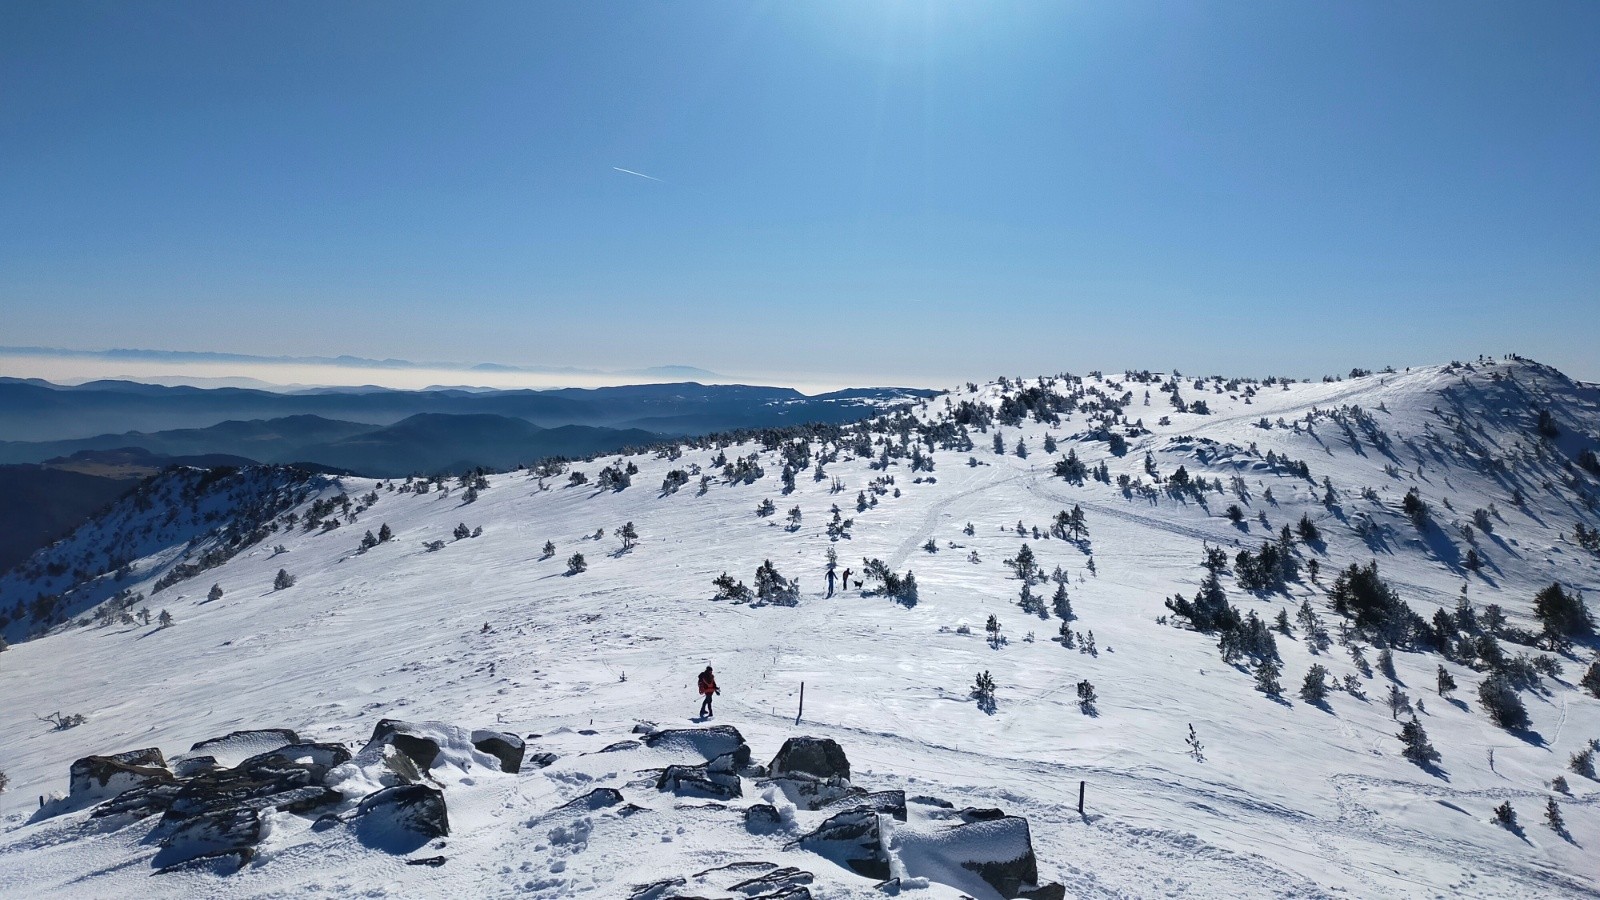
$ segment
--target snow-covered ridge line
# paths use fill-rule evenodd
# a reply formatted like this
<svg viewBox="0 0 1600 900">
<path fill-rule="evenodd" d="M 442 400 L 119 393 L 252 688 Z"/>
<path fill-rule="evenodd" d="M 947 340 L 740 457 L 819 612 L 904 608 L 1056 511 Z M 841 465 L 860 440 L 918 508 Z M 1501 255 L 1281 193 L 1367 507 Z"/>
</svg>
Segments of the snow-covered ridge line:
<svg viewBox="0 0 1600 900">
<path fill-rule="evenodd" d="M 22 812 L 0 821 L 0 892 L 91 897 L 131 890 L 264 896 L 311 892 L 615 897 L 675 877 L 700 892 L 728 890 L 734 880 L 694 882 L 695 874 L 754 859 L 813 872 L 818 896 L 881 897 L 875 881 L 845 864 L 823 871 L 781 855 L 814 824 L 762 833 L 726 827 L 768 798 L 677 799 L 616 731 L 636 719 L 688 728 L 696 671 L 716 665 L 716 714 L 765 755 L 799 732 L 838 740 L 863 785 L 1028 817 L 1041 880 L 1062 882 L 1069 896 L 1593 896 L 1600 792 L 1580 761 L 1600 734 L 1600 702 L 1583 683 L 1597 647 L 1567 610 L 1600 582 L 1596 505 L 1600 391 L 1523 360 L 1486 360 L 1311 384 L 1132 373 L 999 381 L 953 392 L 864 424 L 756 433 L 737 443 L 683 441 L 645 453 L 458 480 L 344 480 L 297 505 L 295 525 L 157 596 L 174 624 L 65 628 L 0 655 L 2 769 L 23 799 L 64 791 L 71 760 L 153 746 L 174 748 L 264 722 L 358 748 L 381 718 L 472 723 L 519 735 L 561 764 L 444 788 L 452 831 L 445 845 L 403 853 L 321 842 L 305 820 L 286 812 L 239 873 L 147 876 L 155 850 L 128 830 L 72 832 L 86 812 L 28 825 Z M 912 892 L 994 898 L 933 861 L 938 831 L 881 822 Z M 546 813 L 606 788 L 651 813 Z M 83 723 L 57 732 L 33 716 L 83 713 Z M 1504 718 L 1501 687 L 1522 707 L 1525 724 Z M 852 580 L 828 587 L 829 553 Z M 166 569 L 152 569 L 126 586 L 147 591 Z"/>
</svg>

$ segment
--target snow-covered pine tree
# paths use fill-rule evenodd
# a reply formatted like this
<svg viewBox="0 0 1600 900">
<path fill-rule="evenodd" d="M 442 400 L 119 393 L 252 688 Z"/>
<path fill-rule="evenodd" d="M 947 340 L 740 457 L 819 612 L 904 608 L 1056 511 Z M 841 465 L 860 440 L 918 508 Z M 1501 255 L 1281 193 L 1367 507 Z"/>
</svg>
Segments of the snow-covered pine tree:
<svg viewBox="0 0 1600 900">
<path fill-rule="evenodd" d="M 1590 778 L 1595 778 L 1596 774 L 1594 763 L 1594 749 L 1589 746 L 1571 755 L 1569 759 L 1569 771 Z"/>
<path fill-rule="evenodd" d="M 1600 659 L 1596 659 L 1589 666 L 1584 676 L 1580 680 L 1578 684 L 1596 698 L 1600 698 Z"/>
<path fill-rule="evenodd" d="M 1065 623 L 1075 618 L 1066 587 L 1065 582 L 1058 582 L 1051 601 L 1051 608 L 1055 615 Z M 1061 571 L 1058 566 L 1057 571 Z"/>
<path fill-rule="evenodd" d="M 1386 648 L 1380 651 L 1377 660 L 1377 666 L 1379 671 L 1387 678 L 1391 680 L 1396 680 L 1397 676 L 1395 669 L 1393 655 L 1390 649 Z"/>
<path fill-rule="evenodd" d="M 1493 821 L 1497 824 L 1515 832 L 1518 826 L 1516 813 L 1509 801 L 1505 801 L 1493 810 Z"/>
<path fill-rule="evenodd" d="M 1390 710 L 1392 719 L 1398 719 L 1398 715 L 1403 712 L 1411 713 L 1412 709 L 1408 695 L 1395 684 L 1391 683 L 1384 701 Z"/>
<path fill-rule="evenodd" d="M 1277 698 L 1281 696 L 1282 690 L 1279 680 L 1281 673 L 1281 668 L 1277 662 L 1270 658 L 1265 658 L 1257 665 L 1255 681 L 1256 689 L 1270 697 Z"/>
<path fill-rule="evenodd" d="M 761 602 L 775 605 L 792 606 L 798 604 L 799 594 L 798 579 L 790 579 L 780 575 L 769 558 L 757 569 L 754 577 L 756 598 Z"/>
<path fill-rule="evenodd" d="M 639 536 L 633 523 L 629 521 L 615 531 L 615 535 L 621 542 L 621 547 L 620 552 L 627 552 L 632 550 L 637 544 Z"/>
<path fill-rule="evenodd" d="M 587 567 L 586 560 L 581 552 L 576 552 L 567 560 L 567 575 L 573 575 L 580 574 L 586 571 Z"/>
<path fill-rule="evenodd" d="M 986 712 L 992 712 L 996 709 L 995 686 L 990 672 L 986 670 L 976 677 L 975 684 L 971 695 L 977 701 L 979 708 Z"/>
<path fill-rule="evenodd" d="M 1445 697 L 1456 689 L 1457 685 L 1450 673 L 1441 664 L 1437 666 L 1437 692 L 1440 697 Z"/>
<path fill-rule="evenodd" d="M 225 595 L 219 583 L 214 583 L 211 587 L 207 595 L 208 602 L 214 602 L 220 599 Z"/>
<path fill-rule="evenodd" d="M 1414 717 L 1402 724 L 1402 730 L 1397 736 L 1403 744 L 1402 756 L 1421 767 L 1440 759 L 1440 755 L 1429 742 L 1427 734 L 1421 723 Z"/>
<path fill-rule="evenodd" d="M 1320 664 L 1313 664 L 1306 674 L 1299 692 L 1301 699 L 1310 704 L 1317 705 L 1324 703 L 1329 692 L 1329 688 L 1327 684 L 1328 670 Z"/>
<path fill-rule="evenodd" d="M 275 577 L 273 585 L 274 590 L 282 590 L 293 586 L 296 580 L 294 576 L 290 575 L 285 569 L 280 569 Z"/>
<path fill-rule="evenodd" d="M 1480 683 L 1478 692 L 1480 703 L 1496 725 L 1509 730 L 1525 728 L 1529 721 L 1526 709 L 1509 679 L 1501 673 L 1492 673 Z"/>
<path fill-rule="evenodd" d="M 1545 819 L 1547 827 L 1559 833 L 1565 831 L 1565 824 L 1557 801 L 1552 797 L 1546 797 Z"/>
</svg>

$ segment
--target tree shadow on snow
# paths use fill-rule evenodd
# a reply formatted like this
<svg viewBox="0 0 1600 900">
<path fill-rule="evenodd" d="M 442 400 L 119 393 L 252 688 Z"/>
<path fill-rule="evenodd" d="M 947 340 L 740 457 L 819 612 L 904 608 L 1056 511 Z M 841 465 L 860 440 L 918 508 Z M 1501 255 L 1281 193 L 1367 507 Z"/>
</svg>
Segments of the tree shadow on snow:
<svg viewBox="0 0 1600 900">
<path fill-rule="evenodd" d="M 1505 729 L 1506 733 L 1511 735 L 1525 742 L 1532 746 L 1542 748 L 1546 747 L 1547 743 L 1540 733 L 1529 729 Z"/>
<path fill-rule="evenodd" d="M 1430 775 L 1447 783 L 1451 782 L 1448 772 L 1435 763 L 1430 761 L 1428 762 L 1418 763 L 1418 767 Z"/>
</svg>

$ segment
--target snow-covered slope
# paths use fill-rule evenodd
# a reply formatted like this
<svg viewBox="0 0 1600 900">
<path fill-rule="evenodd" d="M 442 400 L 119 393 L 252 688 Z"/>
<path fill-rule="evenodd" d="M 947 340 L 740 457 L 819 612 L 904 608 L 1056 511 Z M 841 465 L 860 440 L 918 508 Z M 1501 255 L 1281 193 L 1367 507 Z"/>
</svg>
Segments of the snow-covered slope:
<svg viewBox="0 0 1600 900">
<path fill-rule="evenodd" d="M 399 483 L 348 479 L 318 489 L 340 527 L 304 529 L 310 497 L 271 536 L 195 577 L 149 593 L 183 548 L 145 546 L 122 584 L 175 624 L 65 627 L 0 653 L 0 765 L 11 785 L 0 798 L 0 893 L 9 896 L 298 896 L 310 894 L 624 897 L 662 881 L 654 895 L 750 896 L 732 885 L 767 869 L 716 868 L 753 860 L 810 871 L 814 897 L 882 897 L 877 883 L 797 840 L 837 810 L 796 811 L 747 772 L 741 797 L 718 804 L 657 790 L 659 768 L 692 761 L 640 743 L 634 725 L 694 728 L 696 673 L 711 663 L 723 690 L 712 725 L 735 725 L 761 764 L 796 734 L 834 738 L 848 755 L 855 786 L 906 792 L 906 821 L 883 816 L 885 852 L 910 897 L 1000 896 L 957 864 L 1006 843 L 951 849 L 960 808 L 997 808 L 1028 819 L 1041 882 L 1062 882 L 1068 896 L 1594 896 L 1600 881 L 1600 783 L 1568 771 L 1569 759 L 1600 737 L 1600 700 L 1577 687 L 1596 646 L 1581 640 L 1524 691 L 1529 727 L 1503 730 L 1487 718 L 1476 689 L 1488 674 L 1410 640 L 1393 650 L 1395 676 L 1441 759 L 1425 768 L 1406 760 L 1375 645 L 1356 636 L 1374 670 L 1360 675 L 1327 594 L 1347 565 L 1369 563 L 1425 623 L 1467 601 L 1504 610 L 1504 655 L 1549 653 L 1505 638 L 1538 631 L 1533 596 L 1553 582 L 1594 595 L 1600 557 L 1573 540 L 1574 524 L 1600 528 L 1598 476 L 1576 464 L 1600 432 L 1600 391 L 1518 359 L 1424 368 L 1308 385 L 1125 374 L 999 382 L 932 399 L 912 418 L 877 420 L 872 436 L 824 430 L 784 494 L 784 449 L 775 441 L 576 464 L 589 483 L 571 486 L 571 472 L 489 475 L 486 487 L 419 493 Z M 400 849 L 284 811 L 241 872 L 153 874 L 149 823 L 111 827 L 85 810 L 37 816 L 38 796 L 63 792 L 75 758 L 156 746 L 170 756 L 235 729 L 280 727 L 358 751 L 383 717 L 519 733 L 551 764 L 506 775 L 464 750 L 430 772 L 449 802 L 450 837 Z M 1217 636 L 1187 628 L 1163 601 L 1196 595 L 1207 545 L 1227 551 L 1220 583 L 1239 612 L 1292 623 L 1277 639 L 1283 697 L 1257 691 L 1258 659 L 1222 660 Z M 1241 590 L 1236 558 L 1307 518 L 1321 540 L 1291 542 L 1300 572 L 1281 592 Z M 1067 574 L 1074 647 L 1059 643 L 1050 582 L 1037 585 L 1045 616 L 1018 607 L 1022 583 L 1006 564 L 1026 544 L 1044 571 Z M 856 574 L 870 558 L 916 580 L 915 601 L 852 588 L 825 596 L 827 551 Z M 722 572 L 755 587 L 755 569 L 766 561 L 801 587 L 796 606 L 712 600 Z M 1311 705 L 1296 694 L 1313 664 L 1360 687 Z M 1334 642 L 1316 653 L 1296 613 L 1307 600 Z M 722 478 L 723 466 L 754 454 L 763 474 L 750 483 Z M 1087 537 L 1050 536 L 1057 515 L 1079 508 Z M 747 825 L 742 809 L 768 801 L 780 815 L 770 830 Z M 597 490 L 602 468 L 632 464 L 631 487 Z M 1089 470 L 1081 482 L 1054 474 L 1069 451 Z M 1492 809 L 1508 800 L 1520 818 L 1515 831 L 1491 822 Z M 84 724 L 57 731 L 36 716 L 82 713 Z M 981 672 L 996 684 L 992 707 L 971 698 Z M 394 538 L 359 553 L 362 534 L 383 524 Z M 1410 490 L 1429 508 L 1420 525 L 1402 509 Z M 620 790 L 624 804 L 582 800 L 598 787 Z M 1449 699 L 1435 693 L 1439 665 L 1459 686 Z M 1551 797 L 1567 823 L 1562 833 L 1543 824 Z M 615 531 L 630 521 L 640 537 L 626 552 Z M 1079 705 L 1079 682 L 1093 683 L 1093 715 Z M 1556 437 L 1537 433 L 1538 411 L 1549 410 Z M 829 538 L 836 503 L 849 537 Z M 688 476 L 678 491 L 659 488 L 674 469 Z M 280 569 L 296 583 L 274 591 Z M 568 575 L 574 552 L 588 569 Z"/>
</svg>

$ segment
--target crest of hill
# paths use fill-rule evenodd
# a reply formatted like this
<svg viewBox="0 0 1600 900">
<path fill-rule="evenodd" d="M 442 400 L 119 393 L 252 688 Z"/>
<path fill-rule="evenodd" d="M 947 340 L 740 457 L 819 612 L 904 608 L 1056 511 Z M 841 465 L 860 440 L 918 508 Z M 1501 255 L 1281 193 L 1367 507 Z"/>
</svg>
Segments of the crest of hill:
<svg viewBox="0 0 1600 900">
<path fill-rule="evenodd" d="M 1010 379 L 964 388 L 870 420 L 664 442 L 642 451 L 482 477 L 309 480 L 254 504 L 253 531 L 161 529 L 195 484 L 147 496 L 0 579 L 0 610 L 22 608 L 7 635 L 49 632 L 13 646 L 0 673 L 12 785 L 25 796 L 59 790 L 72 757 L 144 746 L 183 747 L 252 722 L 332 741 L 362 740 L 379 717 L 496 723 L 576 767 L 483 784 L 450 783 L 450 877 L 486 890 L 527 862 L 529 893 L 596 895 L 788 851 L 779 796 L 767 821 L 780 837 L 717 831 L 716 847 L 695 839 L 718 812 L 697 804 L 655 805 L 645 841 L 598 815 L 585 827 L 520 827 L 597 788 L 654 798 L 657 780 L 639 778 L 627 740 L 581 745 L 575 735 L 690 715 L 695 672 L 715 662 L 717 717 L 771 747 L 799 727 L 849 747 L 852 770 L 879 788 L 948 798 L 975 811 L 1021 808 L 1032 822 L 1040 881 L 1061 881 L 1070 895 L 1399 896 L 1441 891 L 1493 897 L 1590 895 L 1593 870 L 1583 836 L 1600 830 L 1600 789 L 1568 764 L 1600 736 L 1600 701 L 1580 683 L 1597 650 L 1592 635 L 1552 633 L 1537 599 L 1552 583 L 1593 596 L 1600 557 L 1579 535 L 1598 527 L 1600 394 L 1528 360 L 1481 360 L 1308 383 L 1131 372 Z M 266 862 L 205 888 L 266 896 L 327 884 L 351 859 L 318 862 L 319 833 L 285 816 Z M 0 834 L 0 891 L 27 893 L 62 883 L 48 825 L 16 823 Z M 101 896 L 148 877 L 113 832 L 71 837 L 86 876 L 63 892 Z M 1367 564 L 1413 616 L 1366 624 L 1335 595 L 1341 576 Z M 1214 588 L 1239 622 L 1216 628 L 1173 608 Z M 838 896 L 878 896 L 873 881 L 823 861 L 808 863 Z M 1527 722 L 1503 728 L 1488 708 L 1498 678 L 1523 707 Z M 1440 758 L 1414 762 L 1398 735 L 1414 717 Z M 427 867 L 385 867 L 387 887 L 426 893 Z M 173 627 L 127 625 L 117 617 L 142 605 L 172 612 Z M 930 897 L 984 889 L 930 866 Z M 829 550 L 867 586 L 825 590 Z M 69 731 L 29 727 L 52 708 L 87 718 Z M 94 550 L 111 532 L 142 536 L 115 560 Z M 263 492 L 193 494 L 220 511 Z M 1311 701 L 1299 689 L 1318 666 L 1333 689 Z M 41 590 L 63 597 L 42 619 L 30 607 Z M 1254 571 L 1264 544 L 1283 551 L 1271 572 Z M 1549 802 L 1564 815 L 1565 833 L 1539 823 Z M 1522 825 L 1496 825 L 1494 808 L 1512 804 Z"/>
</svg>

